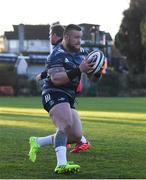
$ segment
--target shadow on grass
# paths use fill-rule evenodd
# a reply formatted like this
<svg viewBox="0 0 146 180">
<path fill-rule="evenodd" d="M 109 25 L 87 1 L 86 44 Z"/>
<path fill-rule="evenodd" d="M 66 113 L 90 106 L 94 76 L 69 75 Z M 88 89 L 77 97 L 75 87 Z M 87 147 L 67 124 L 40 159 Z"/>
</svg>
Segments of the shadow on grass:
<svg viewBox="0 0 146 180">
<path fill-rule="evenodd" d="M 133 126 L 137 126 L 142 127 L 146 126 L 146 122 L 144 123 L 140 123 L 142 122 L 138 123 L 134 122 L 135 123 L 129 122 L 125 122 L 117 120 L 116 122 L 116 118 L 114 121 L 110 120 L 109 121 L 108 117 L 106 121 L 105 118 L 100 118 L 96 120 L 90 120 L 92 119 L 88 120 L 87 119 L 87 118 L 84 119 L 83 117 L 83 121 L 85 122 L 92 123 L 100 124 L 98 123 L 102 124 L 115 125 L 120 125 Z"/>
<path fill-rule="evenodd" d="M 8 114 L 1 114 L 1 119 L 3 119 L 8 120 L 6 119 L 11 120 L 20 121 L 20 119 L 24 119 L 28 121 L 32 121 L 37 120 L 37 122 L 45 123 L 49 120 L 50 121 L 51 120 L 48 115 L 48 118 L 47 116 L 43 116 L 39 115 L 41 116 L 35 115 L 22 114 L 10 113 Z"/>
</svg>

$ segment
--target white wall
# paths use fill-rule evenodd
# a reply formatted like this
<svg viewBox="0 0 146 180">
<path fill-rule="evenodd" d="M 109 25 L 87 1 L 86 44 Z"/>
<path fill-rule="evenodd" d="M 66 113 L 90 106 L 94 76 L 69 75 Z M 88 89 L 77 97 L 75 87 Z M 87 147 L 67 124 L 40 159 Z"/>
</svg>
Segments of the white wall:
<svg viewBox="0 0 146 180">
<path fill-rule="evenodd" d="M 40 65 L 36 64 L 38 65 L 34 64 L 29 64 L 27 70 L 27 76 L 30 77 L 28 78 L 32 80 L 36 78 L 36 75 L 40 73 L 45 70 L 45 65 L 40 64 L 42 65 L 38 64 Z"/>
<path fill-rule="evenodd" d="M 28 51 L 34 52 L 32 51 L 37 52 L 35 51 L 42 52 L 48 52 L 49 50 L 49 40 L 28 40 L 26 41 L 25 39 L 24 43 L 24 47 L 25 51 L 26 51 L 30 52 Z"/>
<path fill-rule="evenodd" d="M 49 52 L 50 45 L 49 40 L 24 40 L 24 51 L 29 52 Z M 15 53 L 19 53 L 19 41 L 17 40 L 5 40 L 5 50 L 6 52 Z"/>
</svg>

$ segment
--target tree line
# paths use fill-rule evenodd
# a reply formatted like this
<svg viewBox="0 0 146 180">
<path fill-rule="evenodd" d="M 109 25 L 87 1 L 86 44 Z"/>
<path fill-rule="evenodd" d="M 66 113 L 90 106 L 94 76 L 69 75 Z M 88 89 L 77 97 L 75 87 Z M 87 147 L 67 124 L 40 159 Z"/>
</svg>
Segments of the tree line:
<svg viewBox="0 0 146 180">
<path fill-rule="evenodd" d="M 115 46 L 120 50 L 121 54 L 126 56 L 128 61 L 129 72 L 132 74 L 145 74 L 146 72 L 146 0 L 131 0 L 129 8 L 123 12 L 123 17 L 119 30 L 115 37 Z"/>
</svg>

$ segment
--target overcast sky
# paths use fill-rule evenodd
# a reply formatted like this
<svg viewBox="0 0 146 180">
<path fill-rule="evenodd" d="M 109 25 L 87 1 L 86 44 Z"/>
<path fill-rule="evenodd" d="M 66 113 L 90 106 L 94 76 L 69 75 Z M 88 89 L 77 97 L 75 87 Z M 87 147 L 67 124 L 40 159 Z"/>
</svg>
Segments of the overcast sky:
<svg viewBox="0 0 146 180">
<path fill-rule="evenodd" d="M 113 38 L 118 31 L 123 17 L 123 11 L 129 7 L 129 0 L 0 0 L 0 35 L 3 35 L 4 31 L 8 31 L 13 30 L 12 25 L 17 25 L 21 23 L 26 24 L 51 24 L 54 22 L 59 21 L 61 24 L 66 25 L 72 23 L 78 24 L 81 23 L 92 23 L 100 25 L 100 29 L 110 33 Z"/>
</svg>

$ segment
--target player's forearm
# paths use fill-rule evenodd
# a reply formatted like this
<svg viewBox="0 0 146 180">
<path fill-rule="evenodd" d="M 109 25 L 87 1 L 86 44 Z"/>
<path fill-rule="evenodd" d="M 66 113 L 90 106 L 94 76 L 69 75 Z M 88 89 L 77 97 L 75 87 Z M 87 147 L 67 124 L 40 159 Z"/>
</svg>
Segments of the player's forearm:
<svg viewBox="0 0 146 180">
<path fill-rule="evenodd" d="M 49 72 L 50 71 L 52 75 L 51 76 L 51 81 L 52 81 L 54 85 L 58 86 L 63 85 L 69 82 L 70 81 L 71 81 L 75 78 L 81 76 L 81 73 L 85 71 L 86 71 L 91 68 L 88 64 L 89 63 L 84 63 L 79 66 L 79 67 L 69 70 L 66 73 L 65 71 L 57 72 L 59 70 L 56 68 L 57 69 L 53 68 L 52 67 L 52 71 L 50 68 Z M 53 73 L 54 72 L 56 73 Z"/>
</svg>

